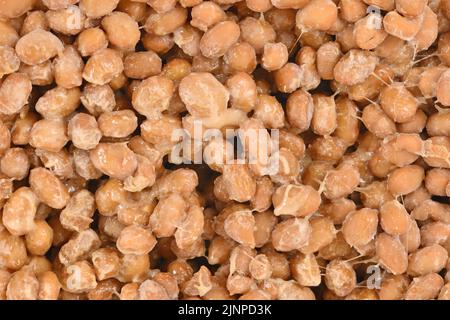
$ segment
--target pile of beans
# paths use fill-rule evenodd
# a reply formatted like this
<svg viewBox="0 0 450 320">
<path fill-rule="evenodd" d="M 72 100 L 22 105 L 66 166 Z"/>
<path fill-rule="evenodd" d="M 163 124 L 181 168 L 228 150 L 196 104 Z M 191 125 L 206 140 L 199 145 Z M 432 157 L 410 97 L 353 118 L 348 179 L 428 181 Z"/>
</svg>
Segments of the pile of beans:
<svg viewBox="0 0 450 320">
<path fill-rule="evenodd" d="M 0 0 L 0 299 L 326 299 L 450 299 L 450 0 Z M 259 165 L 212 158 L 205 164 L 181 165 L 171 159 L 174 129 L 192 131 L 194 120 L 201 120 L 204 128 L 224 130 L 228 128 L 279 130 L 279 172 L 268 175 Z M 214 151 L 227 146 L 224 139 L 203 140 L 199 145 Z"/>
</svg>

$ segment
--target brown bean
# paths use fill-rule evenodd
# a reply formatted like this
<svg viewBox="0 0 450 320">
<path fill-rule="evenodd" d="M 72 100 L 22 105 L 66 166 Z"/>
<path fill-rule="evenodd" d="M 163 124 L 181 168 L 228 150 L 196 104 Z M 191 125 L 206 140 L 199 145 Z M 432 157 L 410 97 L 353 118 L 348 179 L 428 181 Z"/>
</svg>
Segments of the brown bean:
<svg viewBox="0 0 450 320">
<path fill-rule="evenodd" d="M 65 207 L 68 202 L 70 198 L 69 192 L 64 184 L 52 173 L 48 170 L 43 168 L 35 168 L 30 171 L 29 181 L 31 188 L 37 196 L 39 200 L 51 207 L 57 209 L 61 209 Z"/>
<path fill-rule="evenodd" d="M 90 57 L 85 66 L 83 72 L 83 78 L 90 83 L 98 85 L 103 85 L 108 83 L 114 79 L 118 75 L 122 72 L 124 68 L 121 56 L 118 52 L 112 49 L 107 48 L 102 50 L 97 51 Z"/>
<path fill-rule="evenodd" d="M 351 212 L 347 215 L 342 225 L 342 232 L 347 243 L 352 246 L 356 247 L 366 245 L 372 240 L 373 240 L 376 234 L 378 222 L 378 211 L 373 209 L 365 208 Z"/>
<path fill-rule="evenodd" d="M 96 120 L 93 116 L 83 113 L 78 113 L 69 120 L 68 125 L 68 135 L 75 147 L 83 150 L 87 150 L 94 149 L 98 145 L 100 140 L 102 136 L 102 133 L 99 128 Z"/>
<path fill-rule="evenodd" d="M 95 148 L 90 151 L 90 159 L 96 168 L 105 174 L 113 178 L 124 179 L 133 174 L 137 167 L 137 161 L 136 156 L 124 143 L 99 143 Z"/>
<path fill-rule="evenodd" d="M 272 26 L 268 22 L 264 20 L 259 20 L 252 17 L 247 17 L 239 23 L 241 31 L 241 36 L 243 40 L 251 45 L 255 49 L 256 53 L 262 53 L 265 44 L 267 43 L 274 42 L 276 37 L 276 33 Z"/>
<path fill-rule="evenodd" d="M 414 253 L 410 254 L 409 258 L 408 269 L 408 274 L 412 276 L 421 276 L 432 273 L 437 273 L 441 271 L 445 266 L 448 258 L 448 254 L 446 250 L 440 245 L 435 244 L 420 249 Z"/>
<path fill-rule="evenodd" d="M 119 111 L 108 112 L 102 113 L 98 119 L 98 126 L 103 135 L 102 136 L 119 138 L 126 137 L 133 133 L 137 127 L 138 123 L 137 118 L 135 114 L 132 110 L 123 110 Z"/>
<path fill-rule="evenodd" d="M 32 87 L 31 82 L 27 75 L 22 73 L 14 73 L 7 76 L 3 81 L 0 88 L 0 112 L 8 115 L 17 113 L 28 103 L 28 99 L 30 95 Z"/>
<path fill-rule="evenodd" d="M 181 81 L 179 88 L 179 93 L 182 100 L 185 103 L 188 110 L 193 116 L 200 117 L 207 117 L 219 115 L 221 113 L 226 109 L 229 98 L 228 90 L 210 73 L 192 73 Z"/>
<path fill-rule="evenodd" d="M 224 55 L 230 47 L 231 48 L 238 40 L 240 35 L 240 31 L 239 27 L 235 22 L 231 21 L 223 21 L 225 22 L 220 22 L 206 32 L 201 39 L 200 44 L 200 49 L 203 55 L 208 58 L 218 58 Z"/>
<path fill-rule="evenodd" d="M 427 300 L 436 298 L 438 296 L 439 292 L 444 284 L 442 277 L 435 273 L 430 273 L 430 274 L 419 277 L 414 278 L 409 287 L 405 295 L 405 300 Z"/>
<path fill-rule="evenodd" d="M 291 215 L 297 217 L 305 217 L 317 211 L 321 203 L 320 195 L 313 187 L 302 185 L 294 185 L 291 184 L 287 185 L 283 185 L 276 189 L 272 197 L 272 201 L 274 206 L 274 215 Z"/>
<path fill-rule="evenodd" d="M 63 51 L 63 43 L 56 36 L 49 32 L 41 29 L 37 29 L 33 31 L 20 38 L 16 45 L 15 49 L 17 54 L 21 61 L 27 64 L 31 65 L 35 65 L 40 64 L 52 58 Z"/>
<path fill-rule="evenodd" d="M 180 27 L 186 22 L 187 18 L 187 10 L 181 6 L 177 6 L 172 9 L 166 12 L 162 13 L 151 13 L 147 19 L 145 23 L 144 29 L 149 33 L 153 33 L 159 36 L 163 36 L 169 34 L 173 32 Z"/>
<path fill-rule="evenodd" d="M 299 29 L 300 29 L 325 31 L 331 28 L 333 24 L 336 20 L 338 11 L 336 4 L 332 1 L 326 0 L 312 0 L 301 10 L 297 11 L 296 24 Z"/>
<path fill-rule="evenodd" d="M 272 232 L 272 243 L 274 247 L 277 251 L 287 252 L 292 250 L 299 249 L 308 244 L 311 232 L 311 227 L 308 221 L 304 219 L 292 218 L 284 221 L 276 225 Z"/>
<path fill-rule="evenodd" d="M 362 82 L 368 78 L 375 69 L 375 68 L 378 63 L 378 58 L 374 55 L 366 51 L 353 49 L 341 58 L 334 68 L 334 78 L 340 83 L 346 85 L 355 85 Z"/>
<path fill-rule="evenodd" d="M 388 186 L 388 190 L 395 196 L 401 195 L 405 195 L 412 192 L 418 188 L 421 184 L 424 178 L 424 171 L 422 167 L 415 165 L 410 165 L 405 167 L 396 169 L 389 175 L 387 180 Z"/>
<path fill-rule="evenodd" d="M 401 274 L 405 272 L 408 266 L 407 252 L 403 245 L 399 240 L 388 235 L 384 233 L 377 235 L 375 244 L 376 246 L 376 253 L 379 262 L 386 270 L 395 275 Z"/>
</svg>

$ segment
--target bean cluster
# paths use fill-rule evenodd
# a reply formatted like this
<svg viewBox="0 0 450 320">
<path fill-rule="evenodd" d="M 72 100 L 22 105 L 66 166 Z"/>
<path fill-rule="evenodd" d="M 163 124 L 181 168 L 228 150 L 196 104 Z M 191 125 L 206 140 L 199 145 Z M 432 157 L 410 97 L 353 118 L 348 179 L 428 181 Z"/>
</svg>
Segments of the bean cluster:
<svg viewBox="0 0 450 320">
<path fill-rule="evenodd" d="M 78 299 L 102 300 L 191 299 L 450 299 L 450 0 L 0 0 L 0 299 L 63 300 Z M 182 138 L 173 140 L 173 132 L 183 129 L 193 142 L 196 122 L 204 129 L 237 129 L 243 141 L 249 131 L 279 132 L 278 171 L 267 173 L 263 159 L 245 164 L 226 151 L 234 148 L 224 137 L 201 137 L 185 158 L 207 150 L 203 164 L 179 164 L 170 153 Z M 272 151 L 258 138 L 243 146 L 255 145 L 267 155 Z"/>
</svg>

